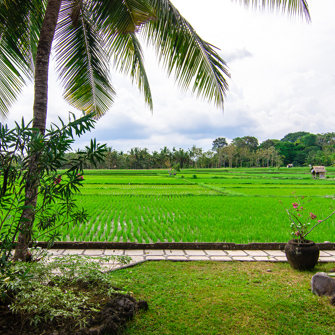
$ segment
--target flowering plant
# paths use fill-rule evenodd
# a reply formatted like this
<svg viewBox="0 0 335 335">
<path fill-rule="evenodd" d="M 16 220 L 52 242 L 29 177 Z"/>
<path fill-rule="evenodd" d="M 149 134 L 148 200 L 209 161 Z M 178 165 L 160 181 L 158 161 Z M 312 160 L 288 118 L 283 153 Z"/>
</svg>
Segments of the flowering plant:
<svg viewBox="0 0 335 335">
<path fill-rule="evenodd" d="M 312 201 L 312 198 L 304 202 L 305 203 L 299 202 L 299 198 L 296 198 L 296 202 L 292 202 L 292 208 L 286 210 L 291 221 L 291 225 L 290 226 L 292 231 L 291 234 L 297 238 L 299 243 L 304 243 L 306 240 L 306 236 L 316 227 L 320 224 L 325 221 L 333 215 L 335 211 L 334 211 L 325 218 L 315 221 L 314 225 L 311 225 L 311 220 L 317 219 L 317 215 L 311 212 L 306 210 L 305 206 L 306 202 Z M 302 200 L 306 197 L 302 196 L 301 198 Z"/>
</svg>

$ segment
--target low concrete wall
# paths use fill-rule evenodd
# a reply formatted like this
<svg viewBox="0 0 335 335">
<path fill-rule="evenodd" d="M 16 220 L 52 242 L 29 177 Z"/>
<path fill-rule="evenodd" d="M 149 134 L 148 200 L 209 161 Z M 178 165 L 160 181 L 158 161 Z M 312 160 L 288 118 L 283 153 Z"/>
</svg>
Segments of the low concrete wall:
<svg viewBox="0 0 335 335">
<path fill-rule="evenodd" d="M 190 250 L 194 249 L 203 250 L 271 250 L 284 250 L 286 243 L 252 243 L 246 244 L 224 243 L 183 243 L 175 242 L 171 243 L 167 242 L 159 242 L 150 244 L 126 242 L 56 242 L 51 249 L 175 249 Z M 335 250 L 335 243 L 315 243 L 319 246 L 320 250 Z M 38 242 L 37 246 L 44 248 L 46 248 L 47 244 L 46 242 Z"/>
</svg>

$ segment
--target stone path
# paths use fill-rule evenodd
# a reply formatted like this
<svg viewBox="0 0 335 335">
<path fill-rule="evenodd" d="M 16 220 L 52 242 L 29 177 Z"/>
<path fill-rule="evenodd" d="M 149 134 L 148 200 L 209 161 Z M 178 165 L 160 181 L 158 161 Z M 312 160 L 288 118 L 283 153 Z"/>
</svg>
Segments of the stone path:
<svg viewBox="0 0 335 335">
<path fill-rule="evenodd" d="M 97 260 L 102 256 L 119 255 L 130 256 L 132 259 L 130 266 L 149 260 L 191 261 L 254 261 L 277 262 L 286 262 L 287 260 L 284 252 L 280 250 L 175 250 L 171 249 L 153 250 L 137 249 L 139 250 L 109 249 L 51 249 L 50 251 L 54 256 L 73 255 L 75 254 L 89 256 Z M 327 250 L 325 251 L 320 251 L 319 262 L 335 262 L 335 250 Z M 106 264 L 107 267 L 112 268 L 117 268 L 122 266 L 119 264 Z"/>
</svg>

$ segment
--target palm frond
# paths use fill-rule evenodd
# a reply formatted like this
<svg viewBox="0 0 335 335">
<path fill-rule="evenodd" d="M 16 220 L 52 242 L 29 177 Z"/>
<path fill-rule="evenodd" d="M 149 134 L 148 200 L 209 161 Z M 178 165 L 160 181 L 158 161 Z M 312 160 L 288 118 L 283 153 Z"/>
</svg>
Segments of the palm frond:
<svg viewBox="0 0 335 335">
<path fill-rule="evenodd" d="M 32 78 L 33 76 L 32 45 L 37 46 L 38 36 L 40 28 L 37 24 L 38 20 L 31 20 L 33 17 L 42 16 L 43 6 L 44 0 L 29 0 L 21 1 L 19 6 L 15 1 L 8 1 L 0 5 L 0 63 L 1 70 L 0 81 L 0 112 L 4 115 L 8 114 L 9 108 L 15 101 L 22 88 L 25 84 L 25 77 Z M 35 14 L 38 9 L 38 15 Z"/>
<path fill-rule="evenodd" d="M 144 93 L 145 101 L 148 105 L 151 110 L 153 109 L 153 105 L 151 92 L 149 83 L 145 69 L 144 65 L 142 49 L 139 41 L 134 33 L 127 34 L 114 34 L 107 39 L 110 45 L 108 52 L 114 60 L 115 67 L 121 71 L 122 73 L 129 74 L 134 82 L 135 81 L 140 91 Z"/>
<path fill-rule="evenodd" d="M 201 39 L 189 22 L 187 22 L 169 0 L 150 0 L 156 11 L 157 20 L 152 20 L 144 27 L 143 31 L 146 35 L 148 42 L 155 45 L 159 58 L 167 69 L 169 75 L 174 71 L 176 80 L 182 89 L 186 89 L 193 83 L 193 91 L 199 96 L 205 97 L 210 101 L 214 100 L 215 104 L 223 108 L 225 94 L 228 88 L 227 78 L 229 78 L 230 74 L 224 61 L 215 50 L 214 46 Z"/>
<path fill-rule="evenodd" d="M 16 100 L 18 96 L 21 92 L 22 88 L 25 84 L 23 78 L 17 73 L 16 69 L 11 66 L 8 62 L 8 58 L 4 55 L 0 55 L 0 112 L 3 116 L 7 116 L 9 112 L 9 109 Z"/>
<path fill-rule="evenodd" d="M 155 18 L 155 14 L 153 8 L 148 0 L 96 0 L 91 3 L 89 10 L 93 13 L 96 24 L 101 27 L 107 27 L 114 29 L 114 32 L 119 34 L 134 33 L 144 24 Z"/>
<path fill-rule="evenodd" d="M 231 0 L 238 2 L 254 9 L 268 9 L 272 10 L 274 9 L 278 9 L 284 13 L 288 13 L 290 15 L 300 15 L 305 18 L 307 22 L 310 22 L 311 20 L 307 2 L 306 0 Z"/>
<path fill-rule="evenodd" d="M 71 16 L 75 0 L 63 0 L 59 21 L 56 32 L 56 56 L 57 68 L 62 84 L 65 88 L 64 97 L 71 105 L 87 113 L 94 112 L 99 116 L 103 115 L 109 109 L 113 102 L 115 92 L 110 82 L 108 60 L 107 55 L 104 50 L 104 43 L 101 39 L 98 31 L 90 16 L 90 12 L 82 5 L 77 27 L 74 27 Z"/>
</svg>

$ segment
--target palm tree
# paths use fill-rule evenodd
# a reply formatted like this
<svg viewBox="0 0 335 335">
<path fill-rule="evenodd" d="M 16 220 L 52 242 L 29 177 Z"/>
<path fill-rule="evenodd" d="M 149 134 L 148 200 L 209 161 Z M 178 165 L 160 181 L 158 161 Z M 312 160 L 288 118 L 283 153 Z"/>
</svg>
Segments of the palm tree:
<svg viewBox="0 0 335 335">
<path fill-rule="evenodd" d="M 93 112 L 99 117 L 109 110 L 114 100 L 115 93 L 110 80 L 109 64 L 112 59 L 116 67 L 122 72 L 130 75 L 144 94 L 145 100 L 152 110 L 153 105 L 150 88 L 143 63 L 142 49 L 137 36 L 141 31 L 148 42 L 154 45 L 169 74 L 174 73 L 176 80 L 184 90 L 192 84 L 194 93 L 214 101 L 216 105 L 223 107 L 225 93 L 228 88 L 227 79 L 230 75 L 225 62 L 219 56 L 213 46 L 200 38 L 188 21 L 184 19 L 169 0 L 6 0 L 0 0 L 0 112 L 6 115 L 20 92 L 27 78 L 34 80 L 34 86 L 33 126 L 44 134 L 47 114 L 48 80 L 49 57 L 54 44 L 58 74 L 64 89 L 63 96 L 71 105 L 87 113 Z M 245 3 L 261 4 L 265 6 L 279 5 L 286 11 L 301 13 L 310 19 L 306 0 L 244 0 Z M 39 181 L 33 181 L 26 190 L 27 207 L 36 205 L 36 189 Z M 18 249 L 23 250 L 27 248 L 27 235 L 24 228 L 18 242 Z M 28 209 L 23 212 L 24 221 L 32 224 L 34 217 L 33 211 Z M 37 162 L 33 159 L 31 163 L 32 171 Z"/>
<path fill-rule="evenodd" d="M 111 84 L 109 73 L 109 61 L 113 60 L 115 65 L 121 72 L 129 74 L 143 92 L 149 108 L 153 107 L 150 88 L 143 63 L 142 49 L 137 36 L 141 31 L 149 43 L 155 45 L 159 58 L 166 66 L 168 73 L 175 73 L 176 80 L 184 90 L 193 83 L 193 91 L 214 101 L 218 106 L 223 106 L 225 93 L 228 88 L 227 79 L 229 73 L 226 64 L 217 54 L 214 47 L 200 38 L 191 25 L 181 15 L 169 0 L 10 0 L 0 0 L 0 62 L 1 66 L 0 89 L 0 112 L 6 115 L 25 82 L 25 77 L 33 79 L 35 84 L 34 115 L 34 126 L 44 131 L 47 112 L 47 95 L 49 58 L 52 44 L 54 44 L 58 73 L 64 89 L 64 98 L 73 106 L 86 112 L 94 111 L 99 116 L 103 115 L 110 107 L 114 100 L 115 92 Z M 310 18 L 306 0 L 245 0 L 240 2 L 256 6 L 271 7 L 277 6 L 290 13 L 303 14 L 309 22 Z"/>
</svg>

